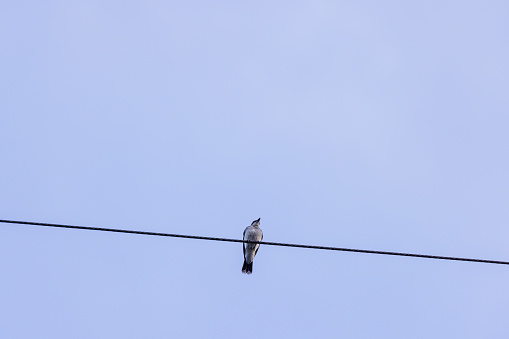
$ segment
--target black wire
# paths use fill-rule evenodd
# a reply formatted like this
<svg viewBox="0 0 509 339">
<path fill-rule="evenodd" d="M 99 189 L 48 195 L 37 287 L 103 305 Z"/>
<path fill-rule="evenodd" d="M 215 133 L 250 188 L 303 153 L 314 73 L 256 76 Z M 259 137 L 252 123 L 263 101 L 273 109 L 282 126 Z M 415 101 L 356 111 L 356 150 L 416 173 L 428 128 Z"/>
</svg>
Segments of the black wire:
<svg viewBox="0 0 509 339">
<path fill-rule="evenodd" d="M 7 220 L 0 220 L 1 223 L 29 225 L 75 229 L 112 232 L 134 234 L 159 236 L 206 240 L 243 243 L 258 243 L 264 245 L 280 246 L 302 248 L 303 248 L 338 251 L 362 253 L 386 255 L 424 258 L 472 262 L 509 265 L 509 262 L 505 261 L 478 259 L 455 257 L 418 254 L 370 250 L 355 249 L 324 246 L 307 245 L 271 242 L 258 242 L 224 238 L 186 235 L 165 233 L 140 231 L 94 227 L 69 225 L 45 223 Z"/>
</svg>

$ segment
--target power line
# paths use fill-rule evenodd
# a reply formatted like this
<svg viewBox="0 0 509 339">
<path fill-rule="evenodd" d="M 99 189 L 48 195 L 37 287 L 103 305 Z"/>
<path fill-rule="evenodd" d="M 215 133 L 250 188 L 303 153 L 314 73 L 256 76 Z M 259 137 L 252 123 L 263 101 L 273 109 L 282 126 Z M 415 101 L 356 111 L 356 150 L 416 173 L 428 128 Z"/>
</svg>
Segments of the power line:
<svg viewBox="0 0 509 339">
<path fill-rule="evenodd" d="M 336 247 L 322 246 L 269 242 L 257 242 L 234 239 L 200 236 L 153 232 L 118 229 L 70 225 L 45 223 L 9 220 L 0 220 L 1 223 L 5 223 L 27 225 L 52 227 L 63 228 L 87 230 L 134 234 L 170 237 L 206 240 L 227 242 L 246 243 L 257 243 L 265 245 L 303 248 L 325 250 L 350 252 L 385 255 L 423 258 L 472 262 L 509 265 L 509 261 L 504 261 L 479 259 L 431 255 L 396 252 L 369 250 L 344 248 Z"/>
</svg>

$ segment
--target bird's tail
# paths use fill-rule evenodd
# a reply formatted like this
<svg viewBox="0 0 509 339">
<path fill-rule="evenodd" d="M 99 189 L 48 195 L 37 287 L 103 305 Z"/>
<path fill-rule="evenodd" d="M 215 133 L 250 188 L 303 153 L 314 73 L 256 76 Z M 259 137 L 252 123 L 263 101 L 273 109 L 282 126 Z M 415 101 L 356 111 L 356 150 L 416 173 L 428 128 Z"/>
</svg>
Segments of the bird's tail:
<svg viewBox="0 0 509 339">
<path fill-rule="evenodd" d="M 243 265 L 242 269 L 242 273 L 251 274 L 252 272 L 252 268 L 253 264 L 252 262 L 249 264 L 248 264 L 245 259 Z"/>
</svg>

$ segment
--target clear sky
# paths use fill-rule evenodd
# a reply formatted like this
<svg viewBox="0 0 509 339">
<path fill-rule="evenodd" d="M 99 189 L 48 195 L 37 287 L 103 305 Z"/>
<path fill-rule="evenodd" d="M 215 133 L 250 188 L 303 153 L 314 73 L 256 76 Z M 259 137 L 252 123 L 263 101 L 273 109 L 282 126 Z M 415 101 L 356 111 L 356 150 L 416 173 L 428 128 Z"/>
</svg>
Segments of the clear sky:
<svg viewBox="0 0 509 339">
<path fill-rule="evenodd" d="M 509 2 L 505 1 L 260 1 L 186 1 L 2 1 L 0 7 L 0 218 L 233 238 L 241 239 L 244 228 L 260 216 L 265 241 L 284 242 L 491 259 L 509 260 L 508 240 L 509 232 Z M 242 252 L 240 244 L 0 224 L 0 314 L 0 337 L 5 338 L 340 338 L 509 338 L 509 266 L 261 246 L 250 276 L 241 274 Z"/>
</svg>

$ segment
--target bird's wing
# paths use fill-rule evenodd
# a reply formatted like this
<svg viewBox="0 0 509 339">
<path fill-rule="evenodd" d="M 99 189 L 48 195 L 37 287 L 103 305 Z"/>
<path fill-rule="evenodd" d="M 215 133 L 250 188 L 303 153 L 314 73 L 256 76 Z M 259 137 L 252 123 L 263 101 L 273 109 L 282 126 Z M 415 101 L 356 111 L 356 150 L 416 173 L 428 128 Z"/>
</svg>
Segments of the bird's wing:
<svg viewBox="0 0 509 339">
<path fill-rule="evenodd" d="M 246 243 L 242 243 L 243 247 L 243 255 L 245 259 L 245 247 Z M 245 238 L 245 233 L 246 235 L 247 228 L 246 228 L 243 233 L 243 240 L 247 240 Z"/>
</svg>

